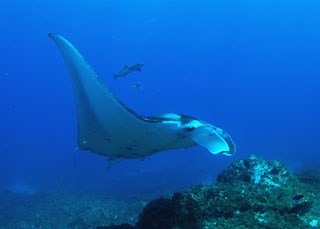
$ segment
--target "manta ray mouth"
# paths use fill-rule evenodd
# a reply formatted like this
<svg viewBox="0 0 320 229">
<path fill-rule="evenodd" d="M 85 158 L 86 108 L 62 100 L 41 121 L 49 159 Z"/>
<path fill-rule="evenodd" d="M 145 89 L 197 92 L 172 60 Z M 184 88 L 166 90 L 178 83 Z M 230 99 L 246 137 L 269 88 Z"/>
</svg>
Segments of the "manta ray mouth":
<svg viewBox="0 0 320 229">
<path fill-rule="evenodd" d="M 222 130 L 212 125 L 189 116 L 175 114 L 171 113 L 146 117 L 138 114 L 129 108 L 114 95 L 100 80 L 91 67 L 75 47 L 66 39 L 56 34 L 49 34 L 60 50 L 67 66 L 71 80 L 74 95 L 75 99 L 78 122 L 78 145 L 80 149 L 89 150 L 95 153 L 114 158 L 139 158 L 148 156 L 161 151 L 193 147 L 191 146 L 200 145 L 206 148 L 213 154 L 222 153 L 228 155 L 234 154 L 235 150 L 235 146 L 232 140 L 228 134 Z"/>
</svg>

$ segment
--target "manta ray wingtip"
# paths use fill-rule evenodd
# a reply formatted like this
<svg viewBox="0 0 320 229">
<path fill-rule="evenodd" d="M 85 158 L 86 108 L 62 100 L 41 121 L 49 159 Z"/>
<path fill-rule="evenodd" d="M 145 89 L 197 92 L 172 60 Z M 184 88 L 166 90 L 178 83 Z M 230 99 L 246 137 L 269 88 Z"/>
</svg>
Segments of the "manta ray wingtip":
<svg viewBox="0 0 320 229">
<path fill-rule="evenodd" d="M 48 33 L 48 36 L 52 39 L 59 37 L 62 37 L 58 34 L 54 33 Z"/>
</svg>

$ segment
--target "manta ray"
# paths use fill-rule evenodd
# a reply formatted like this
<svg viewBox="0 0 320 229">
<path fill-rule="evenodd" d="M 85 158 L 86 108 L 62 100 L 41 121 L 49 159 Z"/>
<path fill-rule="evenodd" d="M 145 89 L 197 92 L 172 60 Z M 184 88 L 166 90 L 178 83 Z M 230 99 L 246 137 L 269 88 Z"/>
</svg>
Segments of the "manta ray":
<svg viewBox="0 0 320 229">
<path fill-rule="evenodd" d="M 48 34 L 57 45 L 61 52 L 69 72 L 72 84 L 75 100 L 78 123 L 78 136 L 77 141 L 79 149 L 86 150 L 115 159 L 129 159 L 144 158 L 158 152 L 183 148 L 187 148 L 199 145 L 204 147 L 213 154 L 223 154 L 231 156 L 235 153 L 236 147 L 230 136 L 223 130 L 210 124 L 192 117 L 185 115 L 171 113 L 156 115 L 148 117 L 143 116 L 135 112 L 128 107 L 113 94 L 100 80 L 91 67 L 80 53 L 70 42 L 60 35 L 54 34 Z"/>
</svg>

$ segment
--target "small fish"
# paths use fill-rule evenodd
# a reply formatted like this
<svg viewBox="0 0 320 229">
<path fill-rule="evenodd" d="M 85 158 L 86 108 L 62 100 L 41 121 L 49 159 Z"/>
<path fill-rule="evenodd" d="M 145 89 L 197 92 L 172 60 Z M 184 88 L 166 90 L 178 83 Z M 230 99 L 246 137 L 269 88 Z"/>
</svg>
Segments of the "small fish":
<svg viewBox="0 0 320 229">
<path fill-rule="evenodd" d="M 300 194 L 299 195 L 295 195 L 292 199 L 292 200 L 297 201 L 305 197 L 304 195 Z"/>
<path fill-rule="evenodd" d="M 135 71 L 142 71 L 142 69 L 141 69 L 144 64 L 145 63 L 140 63 L 130 66 L 124 66 L 122 70 L 117 74 L 113 74 L 115 80 L 117 78 L 125 77 L 130 73 L 131 73 Z"/>
<path fill-rule="evenodd" d="M 134 86 L 133 84 L 133 88 L 142 88 L 142 83 L 141 82 L 137 82 Z"/>
</svg>

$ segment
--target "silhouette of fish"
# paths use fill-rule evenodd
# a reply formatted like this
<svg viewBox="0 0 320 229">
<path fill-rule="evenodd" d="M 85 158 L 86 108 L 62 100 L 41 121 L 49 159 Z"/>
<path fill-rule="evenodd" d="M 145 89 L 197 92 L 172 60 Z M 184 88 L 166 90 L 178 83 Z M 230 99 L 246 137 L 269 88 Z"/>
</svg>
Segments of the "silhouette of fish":
<svg viewBox="0 0 320 229">
<path fill-rule="evenodd" d="M 131 66 L 124 66 L 122 70 L 117 74 L 113 74 L 115 80 L 117 78 L 125 77 L 129 74 L 135 71 L 142 71 L 142 69 L 141 69 L 144 64 L 142 63 L 137 63 L 139 64 L 135 64 Z"/>
<path fill-rule="evenodd" d="M 134 89 L 138 88 L 142 89 L 142 83 L 141 82 L 137 82 L 134 86 L 133 84 L 133 88 L 136 88 Z"/>
</svg>

